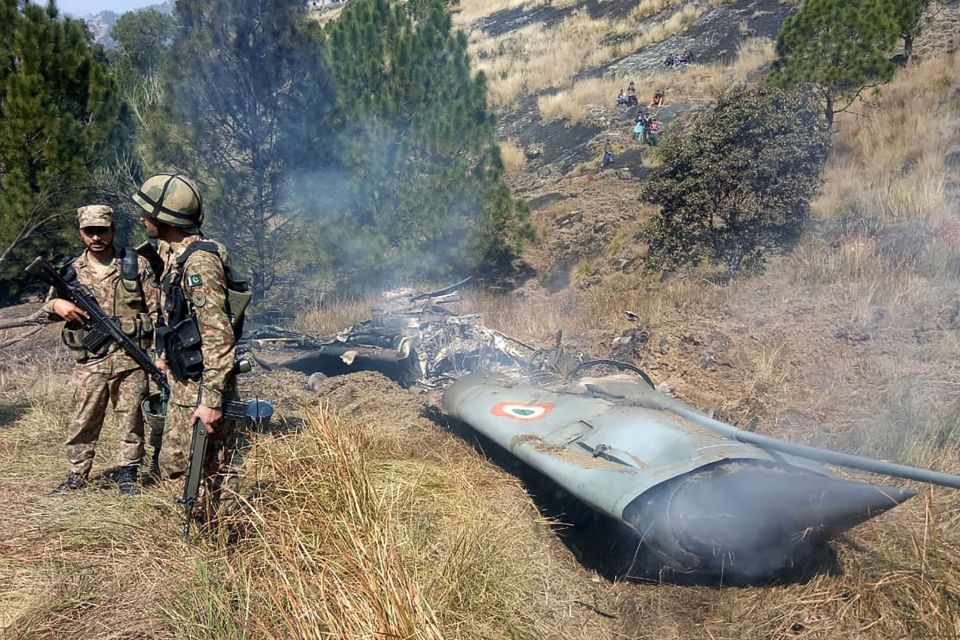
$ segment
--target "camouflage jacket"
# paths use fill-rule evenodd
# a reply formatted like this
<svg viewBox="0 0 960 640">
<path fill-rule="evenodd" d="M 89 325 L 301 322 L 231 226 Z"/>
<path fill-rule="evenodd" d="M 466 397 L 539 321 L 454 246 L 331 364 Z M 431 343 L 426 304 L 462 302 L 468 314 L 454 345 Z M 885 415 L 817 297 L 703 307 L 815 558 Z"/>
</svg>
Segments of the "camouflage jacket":
<svg viewBox="0 0 960 640">
<path fill-rule="evenodd" d="M 72 262 L 78 281 L 91 293 L 105 313 L 115 319 L 125 333 L 138 341 L 141 348 L 148 349 L 152 344 L 154 321 L 158 313 L 159 293 L 146 261 L 138 256 L 138 277 L 136 282 L 122 280 L 121 275 L 121 251 L 115 247 L 113 258 L 104 276 L 99 276 L 86 251 Z M 136 363 L 111 340 L 105 352 L 93 354 L 78 346 L 78 342 L 86 332 L 66 326 L 63 332 L 64 341 L 71 349 L 78 363 L 89 369 L 105 372 L 121 372 L 136 368 Z M 57 299 L 55 290 L 51 288 L 48 300 L 43 307 L 50 320 L 63 321 L 52 309 Z"/>
<path fill-rule="evenodd" d="M 229 391 L 233 384 L 232 373 L 235 362 L 235 341 L 233 329 L 228 315 L 226 274 L 223 266 L 228 260 L 226 249 L 218 242 L 214 241 L 219 248 L 220 257 L 206 251 L 194 251 L 182 267 L 181 282 L 190 313 L 196 318 L 201 338 L 201 350 L 203 358 L 203 377 L 201 382 L 177 380 L 170 375 L 171 401 L 178 404 L 194 406 L 200 404 L 213 408 L 220 408 L 224 391 Z M 160 242 L 159 252 L 164 262 L 163 283 L 167 282 L 180 270 L 176 260 L 193 243 L 202 240 L 211 241 L 201 235 L 192 235 L 177 244 Z M 161 293 L 161 310 L 166 301 Z"/>
</svg>

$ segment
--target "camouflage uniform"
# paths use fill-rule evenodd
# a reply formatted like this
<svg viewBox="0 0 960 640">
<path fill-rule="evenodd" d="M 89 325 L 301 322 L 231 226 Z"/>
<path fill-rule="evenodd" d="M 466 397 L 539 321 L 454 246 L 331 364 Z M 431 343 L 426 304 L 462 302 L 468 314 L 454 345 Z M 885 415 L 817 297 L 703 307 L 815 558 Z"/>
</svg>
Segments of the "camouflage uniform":
<svg viewBox="0 0 960 640">
<path fill-rule="evenodd" d="M 101 353 L 91 353 L 78 344 L 84 333 L 67 325 L 64 329 L 64 338 L 77 361 L 73 375 L 77 384 L 73 399 L 75 408 L 68 427 L 65 447 L 71 473 L 86 477 L 91 469 L 108 402 L 112 405 L 117 420 L 121 443 L 117 463 L 122 467 L 140 465 L 144 451 L 144 427 L 140 404 L 147 392 L 146 374 L 113 342 Z M 153 318 L 157 310 L 158 292 L 144 260 L 138 257 L 138 283 L 136 287 L 121 278 L 120 251 L 114 248 L 114 257 L 104 275 L 97 274 L 86 251 L 72 263 L 79 282 L 89 290 L 106 314 L 115 318 L 125 332 L 145 347 L 149 346 L 153 332 Z M 51 320 L 63 320 L 52 311 L 57 298 L 52 298 L 42 307 Z"/>
<path fill-rule="evenodd" d="M 233 372 L 235 360 L 235 339 L 227 308 L 227 283 L 223 265 L 228 258 L 225 248 L 218 243 L 219 257 L 208 251 L 194 251 L 180 268 L 177 260 L 190 245 L 204 238 L 198 234 L 189 236 L 175 246 L 161 241 L 160 252 L 165 264 L 163 279 L 164 284 L 179 273 L 190 312 L 198 321 L 203 359 L 203 376 L 200 381 L 180 380 L 170 375 L 171 394 L 168 400 L 166 422 L 160 460 L 161 471 L 167 478 L 183 474 L 189 461 L 193 424 L 192 413 L 199 404 L 212 408 L 220 408 L 223 399 L 236 399 L 235 377 Z M 236 423 L 224 421 L 208 441 L 207 456 L 204 465 L 208 481 L 216 480 L 218 485 L 226 477 L 235 476 L 239 461 L 240 434 Z M 166 296 L 162 295 L 161 308 L 166 302 Z"/>
</svg>

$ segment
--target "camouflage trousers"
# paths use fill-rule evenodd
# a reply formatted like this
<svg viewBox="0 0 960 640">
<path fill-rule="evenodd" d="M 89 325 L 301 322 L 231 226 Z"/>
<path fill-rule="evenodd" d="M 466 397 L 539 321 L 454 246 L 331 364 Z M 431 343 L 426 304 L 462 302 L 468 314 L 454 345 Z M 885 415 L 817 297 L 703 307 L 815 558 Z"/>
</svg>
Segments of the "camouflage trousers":
<svg viewBox="0 0 960 640">
<path fill-rule="evenodd" d="M 74 396 L 74 412 L 69 423 L 65 448 L 71 472 L 85 476 L 89 474 L 94 460 L 96 444 L 100 436 L 108 403 L 112 406 L 118 425 L 121 442 L 118 458 L 119 466 L 139 466 L 144 454 L 144 426 L 140 405 L 147 392 L 146 374 L 139 368 L 116 372 L 77 366 L 75 372 L 77 386 Z"/>
<path fill-rule="evenodd" d="M 234 511 L 238 494 L 238 476 L 243 460 L 243 450 L 246 445 L 246 440 L 240 425 L 231 421 L 224 421 L 217 428 L 216 433 L 208 436 L 205 457 L 203 464 L 203 494 L 200 499 L 206 521 L 210 521 L 214 515 Z M 173 478 L 183 476 L 190 461 L 195 405 L 186 405 L 175 402 L 177 398 L 172 395 L 168 403 L 162 446 L 160 454 L 160 468 L 163 478 Z M 224 396 L 232 399 L 232 393 Z"/>
</svg>

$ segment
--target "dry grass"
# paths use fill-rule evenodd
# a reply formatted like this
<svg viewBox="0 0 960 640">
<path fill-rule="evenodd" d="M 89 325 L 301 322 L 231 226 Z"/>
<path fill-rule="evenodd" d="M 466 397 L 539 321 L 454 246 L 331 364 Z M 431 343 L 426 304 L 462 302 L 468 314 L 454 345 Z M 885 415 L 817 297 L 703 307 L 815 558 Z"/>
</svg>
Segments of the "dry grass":
<svg viewBox="0 0 960 640">
<path fill-rule="evenodd" d="M 152 487 L 138 500 L 123 499 L 112 490 L 87 490 L 66 499 L 45 494 L 66 473 L 59 440 L 69 403 L 63 371 L 51 370 L 45 357 L 0 378 L 0 406 L 5 420 L 0 432 L 0 493 L 6 505 L 0 516 L 0 636 L 19 639 L 104 638 L 214 639 L 267 638 L 417 638 L 562 637 L 542 597 L 546 529 L 515 482 L 494 471 L 477 456 L 463 458 L 468 448 L 452 437 L 393 419 L 382 422 L 363 416 L 343 421 L 324 409 L 302 409 L 303 430 L 287 437 L 260 437 L 248 453 L 244 477 L 244 506 L 220 531 L 242 532 L 241 541 L 229 545 L 219 539 L 180 541 L 173 483 Z M 98 451 L 98 469 L 116 452 L 111 438 L 105 438 Z M 287 386 L 283 404 L 289 407 L 294 391 Z"/>
<path fill-rule="evenodd" d="M 316 301 L 307 308 L 298 313 L 292 326 L 296 330 L 310 332 L 315 334 L 324 335 L 335 333 L 369 317 L 371 307 L 373 303 L 373 299 L 333 299 L 321 295 Z"/>
<path fill-rule="evenodd" d="M 742 43 L 735 61 L 730 65 L 715 64 L 689 65 L 668 74 L 660 74 L 655 80 L 651 78 L 640 79 L 637 83 L 638 96 L 642 105 L 651 98 L 656 90 L 664 90 L 667 103 L 681 101 L 711 101 L 732 84 L 745 83 L 764 65 L 773 59 L 773 41 L 767 38 L 752 38 Z M 571 125 L 585 120 L 594 110 L 608 110 L 613 108 L 618 90 L 625 88 L 629 79 L 620 77 L 589 78 L 576 83 L 569 89 L 538 98 L 538 107 L 541 119 L 547 122 L 565 119 Z"/>
<path fill-rule="evenodd" d="M 406 459 L 377 450 L 376 424 L 343 423 L 327 413 L 311 413 L 301 434 L 264 444 L 252 453 L 250 482 L 255 486 L 277 487 L 250 504 L 242 518 L 254 531 L 232 555 L 230 580 L 239 587 L 256 584 L 250 605 L 260 613 L 247 622 L 255 636 L 369 638 L 385 636 L 411 638 L 476 637 L 496 628 L 514 637 L 530 637 L 538 616 L 526 592 L 531 578 L 520 573 L 525 545 L 536 543 L 528 526 L 514 519 L 494 522 L 479 515 L 489 508 L 482 498 L 487 493 L 460 467 L 440 464 L 439 459 Z"/>
<path fill-rule="evenodd" d="M 533 24 L 495 38 L 478 33 L 471 34 L 470 52 L 478 69 L 484 71 L 490 80 L 489 97 L 494 105 L 507 106 L 514 104 L 520 95 L 537 93 L 545 89 L 566 86 L 579 71 L 599 65 L 660 41 L 681 30 L 709 7 L 707 1 L 683 5 L 667 18 L 634 35 L 633 22 L 591 18 L 586 10 L 578 11 L 549 29 L 541 24 Z M 658 1 L 649 6 L 661 6 Z M 562 41 L 563 47 L 555 46 Z M 667 7 L 673 3 L 662 3 Z"/>
<path fill-rule="evenodd" d="M 922 222 L 935 225 L 944 223 L 949 216 L 943 190 L 944 156 L 956 142 L 956 135 L 950 133 L 957 117 L 957 105 L 948 101 L 960 86 L 960 79 L 955 72 L 960 56 L 955 53 L 930 58 L 899 72 L 874 103 L 855 105 L 856 113 L 842 114 L 838 120 L 842 141 L 826 169 L 826 183 L 820 198 L 813 203 L 813 210 L 820 218 L 867 217 L 885 224 L 900 222 Z"/>
<path fill-rule="evenodd" d="M 499 142 L 501 157 L 506 172 L 511 173 L 522 171 L 526 166 L 526 156 L 524 150 L 516 140 L 512 139 Z"/>
<path fill-rule="evenodd" d="M 478 20 L 497 12 L 513 9 L 529 4 L 535 4 L 525 0 L 474 0 L 466 2 L 457 3 L 452 10 L 452 14 L 455 24 L 462 28 L 467 28 Z"/>
</svg>

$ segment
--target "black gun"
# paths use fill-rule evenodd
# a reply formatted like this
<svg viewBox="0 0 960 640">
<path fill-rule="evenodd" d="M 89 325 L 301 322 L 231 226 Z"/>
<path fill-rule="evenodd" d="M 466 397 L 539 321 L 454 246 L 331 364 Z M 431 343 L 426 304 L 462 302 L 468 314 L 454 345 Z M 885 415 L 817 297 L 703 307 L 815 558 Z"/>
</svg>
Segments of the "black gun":
<svg viewBox="0 0 960 640">
<path fill-rule="evenodd" d="M 89 332 L 83 343 L 84 347 L 95 352 L 112 340 L 144 370 L 161 390 L 162 403 L 160 412 L 165 412 L 165 406 L 171 388 L 163 371 L 156 366 L 153 359 L 130 338 L 111 317 L 105 314 L 92 294 L 76 280 L 69 281 L 42 257 L 37 257 L 25 270 L 54 288 L 60 298 L 68 300 L 84 311 L 89 318 L 84 328 Z M 192 507 L 197 498 L 206 446 L 207 434 L 202 422 L 195 421 L 190 460 L 187 469 L 183 496 L 177 502 L 185 506 L 184 538 L 188 537 L 192 513 Z M 247 416 L 247 401 L 223 401 L 221 409 L 226 420 L 243 421 Z M 235 365 L 235 372 L 242 373 L 249 371 L 251 366 L 248 361 L 242 360 Z"/>
<path fill-rule="evenodd" d="M 184 521 L 182 531 L 183 540 L 188 540 L 193 514 L 193 508 L 198 498 L 202 475 L 203 464 L 206 454 L 208 434 L 204 425 L 201 420 L 195 420 L 192 429 L 191 447 L 189 460 L 185 475 L 183 494 L 176 502 L 184 508 Z M 223 400 L 221 408 L 225 419 L 242 422 L 247 418 L 258 418 L 248 414 L 248 402 Z M 251 371 L 251 363 L 246 360 L 241 360 L 235 365 L 234 372 L 239 373 L 245 373 Z M 259 412 L 259 403 L 256 408 Z"/>
<path fill-rule="evenodd" d="M 153 359 L 132 339 L 127 335 L 115 321 L 103 311 L 90 291 L 76 280 L 69 281 L 42 257 L 38 257 L 26 268 L 26 272 L 52 286 L 60 298 L 68 300 L 84 311 L 88 318 L 84 327 L 88 332 L 82 343 L 85 348 L 92 352 L 97 352 L 110 341 L 114 342 L 142 368 L 153 381 L 167 393 L 169 389 L 165 375 L 154 363 Z"/>
</svg>

